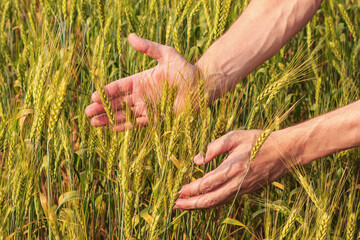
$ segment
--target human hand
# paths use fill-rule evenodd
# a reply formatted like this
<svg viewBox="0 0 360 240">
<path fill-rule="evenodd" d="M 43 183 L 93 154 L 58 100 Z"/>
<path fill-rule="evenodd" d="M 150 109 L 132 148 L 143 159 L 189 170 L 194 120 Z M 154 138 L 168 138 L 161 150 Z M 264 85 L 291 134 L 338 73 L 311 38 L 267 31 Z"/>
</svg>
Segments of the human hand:
<svg viewBox="0 0 360 240">
<path fill-rule="evenodd" d="M 249 160 L 253 146 L 262 132 L 261 130 L 236 130 L 228 133 L 212 142 L 208 145 L 205 159 L 200 152 L 194 159 L 195 163 L 199 165 L 205 164 L 209 162 L 219 155 L 228 152 L 228 157 L 214 170 L 208 173 L 203 177 L 183 186 L 179 193 L 179 197 L 173 209 L 194 209 L 211 208 L 225 203 L 234 199 L 249 166 Z M 288 170 L 282 159 L 283 155 L 278 147 L 286 145 L 281 143 L 282 139 L 278 136 L 278 132 L 273 132 L 263 144 L 251 165 L 250 169 L 243 183 L 239 192 L 239 196 L 243 194 L 252 192 L 274 181 L 284 175 Z"/>
<path fill-rule="evenodd" d="M 135 34 L 130 34 L 128 38 L 129 43 L 134 49 L 156 59 L 159 63 L 155 67 L 133 75 L 113 82 L 104 87 L 104 89 L 111 103 L 112 108 L 114 112 L 116 121 L 116 131 L 122 131 L 133 127 L 130 122 L 126 119 L 124 112 L 122 110 L 122 102 L 128 103 L 136 118 L 136 124 L 140 126 L 148 124 L 148 117 L 146 109 L 145 98 L 149 99 L 151 102 L 155 103 L 160 99 L 163 85 L 165 81 L 169 81 L 169 86 L 178 85 L 178 92 L 174 104 L 174 111 L 181 111 L 185 106 L 185 100 L 189 90 L 195 86 L 196 67 L 185 60 L 174 48 L 140 38 Z M 92 117 L 91 124 L 96 127 L 104 126 L 109 124 L 109 119 L 104 109 L 101 104 L 100 98 L 97 92 L 94 92 L 91 98 L 93 103 L 84 110 L 88 117 Z"/>
</svg>

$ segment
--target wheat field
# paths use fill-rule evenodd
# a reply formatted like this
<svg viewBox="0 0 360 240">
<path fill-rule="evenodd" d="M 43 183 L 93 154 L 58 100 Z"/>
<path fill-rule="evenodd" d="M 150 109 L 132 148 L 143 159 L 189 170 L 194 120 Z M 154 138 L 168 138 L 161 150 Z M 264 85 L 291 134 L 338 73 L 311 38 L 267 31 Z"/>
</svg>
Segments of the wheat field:
<svg viewBox="0 0 360 240">
<path fill-rule="evenodd" d="M 159 0 L 58 0 L 0 0 L 0 239 L 360 239 L 360 149 L 350 149 L 318 160 L 303 167 L 298 167 L 279 180 L 253 193 L 240 196 L 230 203 L 212 209 L 188 211 L 172 210 L 181 186 L 200 177 L 218 166 L 227 155 L 221 155 L 209 164 L 200 167 L 193 164 L 194 155 L 205 149 L 209 142 L 234 129 L 258 129 L 265 130 L 261 138 L 265 140 L 269 132 L 287 127 L 340 107 L 359 99 L 360 79 L 360 2 L 354 0 L 324 1 L 311 21 L 273 57 L 250 74 L 231 91 L 209 105 L 203 82 L 199 81 L 196 93 L 198 109 L 193 106 L 195 95 L 190 92 L 185 109 L 180 115 L 172 111 L 177 90 L 164 83 L 159 103 L 147 102 L 149 125 L 117 132 L 106 127 L 94 128 L 85 114 L 85 107 L 91 103 L 91 94 L 97 90 L 110 121 L 115 114 L 103 89 L 106 84 L 155 66 L 158 62 L 145 55 L 137 52 L 128 44 L 127 37 L 131 32 L 147 39 L 173 47 L 193 64 L 206 50 L 237 18 L 248 4 L 248 0 Z M 134 117 L 129 106 L 124 106 L 127 118 L 134 122 Z M 254 157 L 259 149 L 253 149 Z"/>
</svg>

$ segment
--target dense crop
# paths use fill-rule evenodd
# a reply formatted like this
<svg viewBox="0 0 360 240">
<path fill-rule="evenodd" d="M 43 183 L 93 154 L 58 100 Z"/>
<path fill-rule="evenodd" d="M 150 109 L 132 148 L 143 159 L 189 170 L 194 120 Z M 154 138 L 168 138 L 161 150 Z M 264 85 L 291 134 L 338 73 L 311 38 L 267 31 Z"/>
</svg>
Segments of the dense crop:
<svg viewBox="0 0 360 240">
<path fill-rule="evenodd" d="M 133 32 L 146 39 L 172 46 L 193 64 L 215 39 L 219 37 L 244 10 L 248 1 L 214 0 L 139 1 L 91 0 L 0 0 L 0 239 L 231 239 L 333 239 L 360 239 L 360 215 L 359 150 L 351 149 L 319 160 L 302 168 L 298 168 L 278 181 L 254 193 L 240 196 L 233 202 L 214 209 L 181 212 L 172 208 L 182 185 L 199 177 L 219 165 L 224 155 L 201 168 L 193 164 L 193 156 L 204 150 L 209 142 L 234 129 L 264 129 L 251 154 L 250 163 L 270 133 L 345 105 L 359 98 L 360 3 L 355 1 L 325 1 L 310 23 L 277 54 L 258 68 L 231 91 L 207 107 L 208 97 L 200 80 L 195 91 L 189 94 L 186 109 L 177 116 L 172 110 L 177 89 L 164 84 L 158 104 L 146 101 L 150 120 L 148 126 L 116 133 L 107 127 L 94 128 L 84 113 L 93 92 L 97 90 L 110 122 L 114 123 L 115 114 L 103 89 L 107 83 L 155 66 L 157 62 L 129 47 L 126 37 Z M 129 106 L 124 105 L 126 117 L 134 124 L 135 119 Z M 194 108 L 195 98 L 199 109 Z"/>
</svg>

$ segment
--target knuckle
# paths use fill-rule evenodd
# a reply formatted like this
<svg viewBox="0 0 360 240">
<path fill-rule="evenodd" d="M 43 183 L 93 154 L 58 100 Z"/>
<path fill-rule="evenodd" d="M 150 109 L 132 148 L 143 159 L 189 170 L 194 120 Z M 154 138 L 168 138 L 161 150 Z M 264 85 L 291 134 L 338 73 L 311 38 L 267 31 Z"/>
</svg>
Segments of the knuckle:
<svg viewBox="0 0 360 240">
<path fill-rule="evenodd" d="M 241 134 L 241 130 L 234 130 L 225 135 L 224 136 L 232 138 L 240 134 Z"/>
<path fill-rule="evenodd" d="M 236 131 L 232 131 L 227 137 L 227 141 L 229 145 L 233 147 L 237 146 L 240 140 L 240 138 L 242 135 L 240 132 Z"/>
<path fill-rule="evenodd" d="M 207 147 L 206 154 L 207 157 L 212 157 L 214 154 L 214 147 L 213 146 L 209 144 Z"/>
<path fill-rule="evenodd" d="M 200 191 L 203 192 L 207 192 L 211 190 L 212 188 L 212 184 L 208 179 L 204 179 L 201 184 L 200 187 Z"/>
<path fill-rule="evenodd" d="M 236 172 L 236 173 L 240 173 L 246 170 L 248 165 L 246 161 L 237 161 L 234 165 L 234 167 L 233 167 Z"/>
<path fill-rule="evenodd" d="M 211 207 L 216 206 L 217 202 L 217 200 L 213 198 L 207 197 L 205 197 L 203 201 L 203 206 L 207 208 Z"/>
<path fill-rule="evenodd" d="M 241 184 L 241 180 L 237 181 L 233 181 L 235 182 L 227 189 L 227 195 L 230 196 L 234 194 L 238 191 Z"/>
<path fill-rule="evenodd" d="M 230 177 L 235 176 L 241 173 L 243 169 L 242 164 L 239 162 L 231 162 L 230 161 L 229 166 L 228 174 Z"/>
<path fill-rule="evenodd" d="M 233 136 L 237 134 L 238 132 L 238 130 L 234 130 L 229 132 L 225 135 L 223 136 Z"/>
<path fill-rule="evenodd" d="M 169 46 L 165 46 L 164 49 L 164 53 L 168 55 L 172 55 L 173 54 L 178 52 L 174 49 L 174 48 Z"/>
<path fill-rule="evenodd" d="M 214 153 L 215 150 L 221 148 L 223 146 L 223 142 L 221 138 L 219 138 L 208 144 L 207 148 L 207 152 L 210 151 L 212 153 Z"/>
<path fill-rule="evenodd" d="M 143 45 L 143 52 L 146 53 L 149 51 L 152 45 L 151 45 L 150 41 L 145 41 Z"/>
<path fill-rule="evenodd" d="M 215 141 L 212 142 L 207 145 L 207 152 L 211 151 L 211 150 L 214 146 L 215 145 Z"/>
</svg>

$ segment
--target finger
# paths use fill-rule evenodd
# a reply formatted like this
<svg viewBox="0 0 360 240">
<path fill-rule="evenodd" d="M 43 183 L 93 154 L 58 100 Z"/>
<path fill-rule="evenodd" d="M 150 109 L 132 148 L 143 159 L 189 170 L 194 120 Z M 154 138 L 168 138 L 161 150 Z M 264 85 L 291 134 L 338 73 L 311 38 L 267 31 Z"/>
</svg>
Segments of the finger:
<svg viewBox="0 0 360 240">
<path fill-rule="evenodd" d="M 179 193 L 179 197 L 191 196 L 200 195 L 198 194 L 209 192 L 228 181 L 228 180 L 233 178 L 242 172 L 246 166 L 238 159 L 242 156 L 231 156 L 225 160 L 219 167 L 212 171 L 208 173 L 202 178 L 196 180 L 188 184 L 183 186 Z"/>
<path fill-rule="evenodd" d="M 128 40 L 131 46 L 137 51 L 144 53 L 149 56 L 159 61 L 162 59 L 165 53 L 170 47 L 154 42 L 138 37 L 135 33 L 131 33 L 128 38 Z"/>
<path fill-rule="evenodd" d="M 235 194 L 234 193 L 234 181 L 229 181 L 224 184 L 215 189 L 215 190 L 208 193 L 196 196 L 189 198 L 179 198 L 176 202 L 174 208 L 175 209 L 202 209 L 211 208 L 219 205 L 229 201 L 234 198 Z"/>
<path fill-rule="evenodd" d="M 91 124 L 95 127 L 99 127 L 108 125 L 110 122 L 107 114 L 104 112 L 103 114 L 97 115 L 91 119 Z M 136 106 L 130 107 L 131 110 L 136 118 L 141 117 L 145 117 L 146 115 L 146 106 L 143 106 L 146 104 L 138 104 L 138 106 Z M 124 111 L 119 110 L 115 112 L 115 120 L 117 124 L 120 123 L 122 123 L 126 121 L 126 116 L 124 112 Z"/>
<path fill-rule="evenodd" d="M 217 156 L 223 153 L 230 151 L 233 147 L 234 146 L 233 141 L 233 132 L 231 132 L 215 140 L 208 144 L 205 158 L 204 158 L 202 153 L 200 153 L 194 157 L 194 162 L 198 165 L 202 165 L 207 163 L 214 159 Z"/>
<path fill-rule="evenodd" d="M 133 90 L 133 87 L 134 81 L 138 81 L 141 77 L 142 73 L 138 73 L 131 76 L 114 81 L 104 87 L 104 90 L 108 98 L 112 98 L 119 97 L 119 96 L 127 94 Z M 99 102 L 101 101 L 99 96 L 97 92 L 94 92 L 91 98 L 93 102 Z"/>
<path fill-rule="evenodd" d="M 131 123 L 129 122 L 123 122 L 125 123 L 118 124 L 116 127 L 116 131 L 122 131 L 130 129 L 133 129 L 133 127 Z M 148 123 L 148 118 L 146 117 L 140 117 L 136 118 L 136 125 L 139 126 L 146 126 Z"/>
<path fill-rule="evenodd" d="M 91 120 L 91 124 L 95 127 L 100 127 L 108 125 L 110 122 L 108 117 L 106 113 L 103 114 L 99 115 L 98 115 L 92 118 Z M 119 111 L 115 113 L 115 119 L 116 123 L 122 123 L 126 121 L 126 119 L 125 114 L 121 111 Z"/>
<path fill-rule="evenodd" d="M 128 104 L 129 106 L 133 106 L 134 104 L 138 99 L 131 94 L 132 95 L 125 95 L 127 96 L 113 98 L 110 102 L 111 105 L 114 112 L 120 111 L 122 108 L 122 103 L 124 102 Z M 99 115 L 105 113 L 105 111 L 102 105 L 98 102 L 95 102 L 91 104 L 85 109 L 85 114 L 89 117 L 93 117 L 97 115 Z"/>
</svg>

